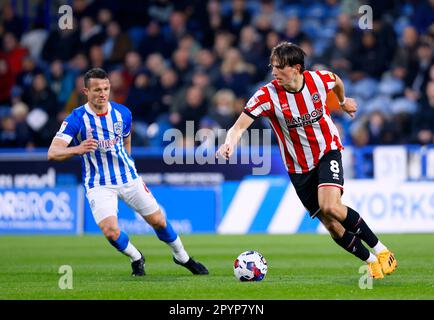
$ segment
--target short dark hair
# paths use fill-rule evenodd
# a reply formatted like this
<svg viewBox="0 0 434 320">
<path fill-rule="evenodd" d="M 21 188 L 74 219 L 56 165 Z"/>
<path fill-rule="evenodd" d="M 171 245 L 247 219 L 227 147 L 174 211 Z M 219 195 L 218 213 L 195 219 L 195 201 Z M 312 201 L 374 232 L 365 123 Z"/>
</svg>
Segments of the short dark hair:
<svg viewBox="0 0 434 320">
<path fill-rule="evenodd" d="M 89 81 L 91 78 L 102 79 L 108 79 L 108 76 L 106 71 L 100 68 L 93 68 L 86 72 L 86 73 L 84 76 L 84 84 L 86 88 L 88 88 L 89 82 Z"/>
<path fill-rule="evenodd" d="M 305 65 L 304 58 L 306 54 L 300 47 L 292 43 L 284 41 L 280 43 L 273 48 L 271 52 L 270 59 L 270 65 L 274 59 L 278 62 L 276 67 L 281 68 L 288 66 L 294 66 L 297 64 L 301 64 L 301 72 L 305 71 Z"/>
</svg>

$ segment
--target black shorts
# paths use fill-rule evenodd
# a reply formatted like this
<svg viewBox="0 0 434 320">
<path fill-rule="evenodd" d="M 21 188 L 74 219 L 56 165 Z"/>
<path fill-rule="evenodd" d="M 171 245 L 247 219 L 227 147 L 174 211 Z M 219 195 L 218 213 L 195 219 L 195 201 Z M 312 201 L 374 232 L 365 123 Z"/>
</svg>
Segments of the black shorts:
<svg viewBox="0 0 434 320">
<path fill-rule="evenodd" d="M 334 186 L 340 188 L 343 194 L 343 186 L 344 182 L 341 152 L 338 150 L 331 150 L 322 157 L 316 167 L 309 172 L 301 174 L 295 174 L 291 173 L 289 174 L 291 181 L 294 186 L 298 196 L 304 206 L 309 212 L 312 219 L 319 213 L 318 188 L 325 186 Z"/>
</svg>

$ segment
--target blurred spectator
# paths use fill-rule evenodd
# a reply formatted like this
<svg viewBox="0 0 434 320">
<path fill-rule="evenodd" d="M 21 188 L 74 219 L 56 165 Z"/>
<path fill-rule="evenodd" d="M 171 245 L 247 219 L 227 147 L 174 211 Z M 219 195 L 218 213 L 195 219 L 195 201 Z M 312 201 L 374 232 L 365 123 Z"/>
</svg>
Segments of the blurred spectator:
<svg viewBox="0 0 434 320">
<path fill-rule="evenodd" d="M 134 129 L 135 133 L 141 140 L 142 145 L 146 144 L 148 126 L 155 121 L 157 114 L 157 102 L 155 94 L 154 95 L 155 89 L 150 84 L 149 73 L 141 72 L 135 76 L 133 84 L 129 90 L 127 98 L 125 103 L 130 109 L 132 113 L 134 121 Z"/>
<path fill-rule="evenodd" d="M 180 88 L 177 92 L 171 105 L 171 111 L 178 111 L 182 109 L 184 105 L 189 89 L 193 86 L 201 90 L 204 102 L 207 106 L 211 103 L 216 90 L 215 89 L 210 82 L 209 76 L 202 70 L 198 69 L 193 73 L 191 81 Z"/>
<path fill-rule="evenodd" d="M 14 119 L 10 116 L 6 116 L 2 118 L 1 117 L 0 128 L 0 147 L 3 148 L 22 147 L 25 145 L 20 145 L 20 142 L 18 141 L 16 123 Z"/>
<path fill-rule="evenodd" d="M 128 93 L 128 96 L 126 101 L 126 105 L 129 106 L 133 114 L 135 121 L 143 122 L 149 124 L 154 122 L 156 114 L 156 105 L 157 101 L 154 93 L 156 89 L 150 85 L 150 80 L 149 73 L 145 72 L 140 72 L 135 78 L 133 84 Z"/>
<path fill-rule="evenodd" d="M 76 108 L 85 104 L 86 104 L 87 100 L 87 99 L 83 92 L 84 86 L 84 75 L 80 75 L 75 78 L 75 85 L 73 90 L 68 98 L 68 99 L 62 111 L 68 114 L 72 112 L 72 110 Z"/>
<path fill-rule="evenodd" d="M 138 49 L 139 54 L 141 55 L 142 59 L 146 60 L 149 55 L 153 53 L 159 53 L 163 55 L 163 57 L 168 58 L 170 57 L 170 51 L 167 44 L 165 39 L 161 32 L 161 28 L 158 22 L 154 20 L 151 20 L 148 25 L 146 29 L 146 33 L 139 44 Z"/>
<path fill-rule="evenodd" d="M 57 101 L 56 96 L 50 88 L 47 83 L 47 81 L 43 73 L 35 74 L 32 85 L 28 90 L 24 91 L 23 97 L 23 101 L 30 107 L 30 111 L 36 108 L 43 110 L 50 116 L 54 118 L 59 110 Z"/>
<path fill-rule="evenodd" d="M 407 26 L 404 30 L 402 35 L 402 39 L 400 39 L 400 44 L 395 52 L 392 64 L 393 71 L 398 78 L 402 79 L 406 78 L 408 71 L 416 69 L 418 64 L 417 50 L 418 42 L 418 34 L 416 30 L 413 26 Z"/>
<path fill-rule="evenodd" d="M 167 44 L 168 54 L 172 55 L 176 48 L 181 37 L 187 33 L 186 18 L 187 20 L 185 13 L 180 11 L 173 11 L 170 16 L 168 28 L 166 28 L 164 33 L 165 40 Z"/>
<path fill-rule="evenodd" d="M 2 84 L 1 86 L 2 88 L 0 92 L 0 104 L 9 101 L 10 96 L 12 87 L 15 85 L 17 77 L 22 71 L 22 62 L 24 58 L 28 53 L 27 49 L 20 46 L 15 35 L 10 32 L 4 33 L 3 42 L 3 46 L 1 51 L 0 49 L 0 79 Z"/>
<path fill-rule="evenodd" d="M 21 45 L 29 50 L 30 55 L 34 60 L 39 62 L 44 44 L 48 37 L 48 31 L 44 29 L 42 25 L 35 24 L 30 31 L 24 33 L 21 39 Z"/>
<path fill-rule="evenodd" d="M 433 63 L 433 47 L 429 43 L 425 42 L 421 42 L 418 46 L 416 51 L 417 53 L 417 65 L 415 65 L 415 68 L 409 69 L 404 80 L 406 85 L 405 94 L 406 98 L 415 101 L 419 99 L 424 89 L 429 78 L 429 71 L 430 67 Z"/>
<path fill-rule="evenodd" d="M 89 61 L 90 63 L 89 68 L 101 68 L 107 70 L 105 71 L 110 71 L 110 67 L 107 62 L 108 62 L 104 57 L 103 48 L 99 45 L 92 45 L 89 50 Z"/>
<path fill-rule="evenodd" d="M 69 68 L 76 76 L 87 71 L 89 67 L 89 62 L 85 54 L 83 53 L 79 53 L 73 57 L 69 62 Z"/>
<path fill-rule="evenodd" d="M 187 33 L 181 37 L 178 44 L 178 49 L 187 51 L 188 53 L 189 61 L 191 62 L 195 60 L 196 56 L 201 48 L 200 44 L 196 41 L 192 35 L 188 33 Z"/>
<path fill-rule="evenodd" d="M 120 104 L 125 104 L 127 99 L 128 91 L 130 86 L 124 81 L 124 78 L 122 72 L 118 70 L 114 70 L 108 73 L 110 84 L 110 99 Z"/>
<path fill-rule="evenodd" d="M 159 83 L 157 85 L 159 94 L 158 97 L 158 114 L 163 115 L 167 115 L 171 107 L 176 101 L 175 95 L 177 94 L 179 87 L 179 81 L 177 73 L 172 69 L 168 68 L 163 71 L 161 75 Z"/>
<path fill-rule="evenodd" d="M 218 125 L 218 128 L 228 129 L 232 126 L 235 121 L 237 116 L 234 109 L 235 98 L 235 94 L 231 90 L 227 89 L 221 89 L 215 94 L 213 103 L 211 108 L 209 109 L 208 116 L 214 123 Z"/>
<path fill-rule="evenodd" d="M 298 45 L 304 40 L 308 39 L 308 37 L 306 33 L 301 30 L 301 23 L 300 19 L 296 16 L 293 16 L 289 17 L 286 23 L 285 31 L 283 36 L 283 40 L 294 43 Z"/>
<path fill-rule="evenodd" d="M 223 17 L 222 28 L 228 31 L 235 36 L 236 41 L 238 41 L 241 29 L 250 23 L 252 17 L 251 14 L 246 6 L 245 0 L 232 0 L 232 5 L 231 9 L 228 14 Z"/>
<path fill-rule="evenodd" d="M 172 58 L 172 62 L 173 62 L 172 66 L 176 73 L 178 74 L 181 85 L 185 85 L 189 83 L 191 80 L 193 72 L 193 66 L 190 60 L 189 56 L 189 52 L 185 49 L 178 48 L 173 54 Z"/>
<path fill-rule="evenodd" d="M 79 21 L 81 21 L 82 18 L 86 16 L 92 15 L 92 9 L 89 5 L 89 2 L 86 0 L 72 0 L 72 7 L 74 14 L 75 18 Z"/>
<path fill-rule="evenodd" d="M 140 55 L 135 51 L 131 51 L 126 54 L 123 67 L 121 73 L 125 88 L 129 88 L 132 84 L 137 74 L 142 71 L 143 67 L 142 65 L 142 61 Z"/>
<path fill-rule="evenodd" d="M 414 9 L 414 13 L 412 19 L 412 23 L 416 28 L 419 33 L 423 33 L 427 32 L 429 26 L 433 24 L 434 18 L 434 0 L 428 0 L 424 1 L 418 1 Z"/>
<path fill-rule="evenodd" d="M 106 36 L 105 40 L 102 45 L 103 54 L 104 58 L 109 64 L 114 65 L 121 64 L 126 54 L 133 48 L 132 43 L 127 33 L 122 32 L 119 23 L 115 21 L 110 21 L 107 25 L 106 32 Z"/>
<path fill-rule="evenodd" d="M 151 72 L 151 83 L 154 84 L 158 83 L 160 77 L 165 70 L 166 68 L 166 64 L 162 55 L 158 53 L 152 53 L 154 54 L 150 54 L 146 60 L 145 64 L 145 68 Z"/>
<path fill-rule="evenodd" d="M 90 49 L 93 45 L 101 45 L 104 40 L 104 34 L 101 25 L 96 24 L 93 18 L 89 16 L 86 16 L 81 19 L 80 24 L 80 35 L 79 37 L 80 43 L 79 45 L 81 50 L 82 50 L 87 54 L 89 53 Z"/>
<path fill-rule="evenodd" d="M 57 97 L 57 101 L 60 106 L 64 106 L 66 103 L 74 88 L 74 76 L 67 70 L 66 70 L 61 60 L 55 60 L 50 64 L 50 69 L 47 75 L 48 86 Z"/>
<path fill-rule="evenodd" d="M 321 61 L 319 60 L 312 43 L 307 37 L 306 39 L 302 40 L 299 45 L 302 50 L 306 53 L 305 62 L 306 69 L 316 69 L 315 65 L 319 64 Z"/>
<path fill-rule="evenodd" d="M 369 114 L 367 119 L 366 126 L 368 134 L 368 145 L 387 144 L 393 144 L 398 142 L 394 138 L 394 134 L 393 129 L 390 122 L 387 121 L 384 115 L 381 111 L 374 111 Z"/>
<path fill-rule="evenodd" d="M 364 31 L 362 37 L 361 44 L 352 56 L 351 62 L 352 64 L 352 72 L 350 76 L 353 81 L 361 80 L 366 77 L 371 77 L 377 79 L 381 77 L 382 73 L 386 70 L 387 62 L 387 55 L 383 47 L 379 45 L 379 41 L 376 36 L 372 31 Z"/>
<path fill-rule="evenodd" d="M 245 62 L 238 49 L 234 48 L 230 48 L 226 53 L 220 69 L 221 74 L 219 79 L 216 84 L 217 89 L 224 88 L 231 89 L 237 96 L 242 97 L 246 97 L 248 94 L 249 87 L 251 84 L 251 75 L 253 74 L 254 70 L 253 66 Z"/>
<path fill-rule="evenodd" d="M 426 87 L 426 93 L 421 100 L 418 111 L 414 118 L 413 127 L 413 140 L 412 142 L 424 145 L 427 144 L 434 144 L 434 80 L 431 80 Z"/>
<path fill-rule="evenodd" d="M 102 26 L 103 32 L 107 32 L 108 27 L 111 22 L 116 22 L 114 21 L 113 20 L 113 16 L 111 11 L 107 8 L 102 8 L 98 11 L 97 16 L 97 23 Z M 117 21 L 116 24 L 118 24 Z"/>
<path fill-rule="evenodd" d="M 178 129 L 184 133 L 186 132 L 186 121 L 192 121 L 195 126 L 195 130 L 199 129 L 198 127 L 202 118 L 207 112 L 207 107 L 205 103 L 204 97 L 200 88 L 196 86 L 190 86 L 187 90 L 185 102 L 181 109 L 177 111 L 171 113 L 170 118 L 171 123 Z"/>
<path fill-rule="evenodd" d="M 195 63 L 197 68 L 201 70 L 206 73 L 209 77 L 210 78 L 210 82 L 214 84 L 217 80 L 219 77 L 219 69 L 215 56 L 211 50 L 207 49 L 202 49 L 197 53 Z"/>
<path fill-rule="evenodd" d="M 386 63 L 385 67 L 388 69 L 390 67 L 390 63 L 394 56 L 394 52 L 396 51 L 397 47 L 397 38 L 394 30 L 392 26 L 388 22 L 380 20 L 373 20 L 373 30 L 375 35 L 377 39 L 380 39 L 379 44 L 385 52 L 386 58 Z"/>
<path fill-rule="evenodd" d="M 264 78 L 265 74 L 268 70 L 267 66 L 269 62 L 261 60 L 263 55 L 264 46 L 260 40 L 259 35 L 253 26 L 247 26 L 242 28 L 240 36 L 239 47 L 240 53 L 246 62 L 252 65 L 254 70 L 252 76 L 254 82 L 258 82 Z"/>
<path fill-rule="evenodd" d="M 234 41 L 234 36 L 230 33 L 225 31 L 223 32 L 218 32 L 215 37 L 214 47 L 213 48 L 213 52 L 217 58 L 217 62 L 219 65 L 222 61 L 226 52 L 231 48 Z"/>
<path fill-rule="evenodd" d="M 32 57 L 28 55 L 23 58 L 22 65 L 22 71 L 18 74 L 16 82 L 16 86 L 18 87 L 22 95 L 22 93 L 30 88 L 32 84 L 35 75 L 39 73 L 43 73 L 43 69 L 37 66 L 36 62 L 35 61 Z"/>
<path fill-rule="evenodd" d="M 210 0 L 207 4 L 206 10 L 206 14 L 201 18 L 200 23 L 202 31 L 201 44 L 206 48 L 213 48 L 215 41 L 215 37 L 219 30 L 222 30 L 223 22 L 223 18 L 221 12 L 221 5 L 219 0 Z"/>
<path fill-rule="evenodd" d="M 21 17 L 17 15 L 12 6 L 9 2 L 4 2 L 2 8 L 1 9 L 2 24 L 0 25 L 0 29 L 4 29 L 5 32 L 10 32 L 15 35 L 15 37 L 19 39 L 21 36 L 23 31 L 22 26 L 23 28 L 23 22 Z"/>
<path fill-rule="evenodd" d="M 342 32 L 337 32 L 334 38 L 334 42 L 325 50 L 323 57 L 323 63 L 329 65 L 332 71 L 338 74 L 341 78 L 348 77 L 348 75 L 351 70 L 351 61 L 352 49 L 350 45 L 350 40 L 346 34 Z"/>
<path fill-rule="evenodd" d="M 254 15 L 253 19 L 252 24 L 264 30 L 269 28 L 264 27 L 265 25 L 272 26 L 273 30 L 274 30 L 280 33 L 284 31 L 285 26 L 286 22 L 286 18 L 281 12 L 275 5 L 275 1 L 271 0 L 260 0 L 260 8 L 258 12 Z"/>
<path fill-rule="evenodd" d="M 77 29 L 68 29 L 62 30 L 59 28 L 53 28 L 50 32 L 42 50 L 42 59 L 47 62 L 51 62 L 56 59 L 59 59 L 63 61 L 68 61 L 74 57 L 78 53 L 80 49 L 80 37 Z"/>
<path fill-rule="evenodd" d="M 347 38 L 350 39 L 350 46 L 353 50 L 357 51 L 361 43 L 361 33 L 359 28 L 354 27 L 351 17 L 348 13 L 342 12 L 342 13 L 338 15 L 337 24 L 337 32 L 341 32 L 347 35 Z M 358 6 L 356 1 L 351 0 L 351 2 Z M 355 10 L 356 13 L 359 10 Z"/>
<path fill-rule="evenodd" d="M 29 109 L 25 103 L 21 102 L 17 102 L 12 105 L 11 112 L 11 117 L 15 124 L 15 137 L 16 143 L 15 141 L 17 147 L 28 147 L 33 146 L 31 133 L 29 127 L 26 122 L 27 117 Z"/>
</svg>

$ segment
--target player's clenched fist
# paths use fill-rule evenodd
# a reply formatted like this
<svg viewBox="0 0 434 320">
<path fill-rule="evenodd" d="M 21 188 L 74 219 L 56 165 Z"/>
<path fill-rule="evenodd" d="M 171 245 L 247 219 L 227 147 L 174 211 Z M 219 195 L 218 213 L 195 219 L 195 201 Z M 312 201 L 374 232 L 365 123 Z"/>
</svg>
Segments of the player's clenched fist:
<svg viewBox="0 0 434 320">
<path fill-rule="evenodd" d="M 82 141 L 80 145 L 79 146 L 79 152 L 81 155 L 86 153 L 89 152 L 97 150 L 98 146 L 98 142 L 97 140 L 90 137 L 83 141 Z"/>
<path fill-rule="evenodd" d="M 233 146 L 229 144 L 225 143 L 220 146 L 216 154 L 216 157 L 220 156 L 219 155 L 227 160 L 228 160 L 233 153 Z"/>
<path fill-rule="evenodd" d="M 355 117 L 355 113 L 357 110 L 357 103 L 355 99 L 351 98 L 347 98 L 345 99 L 345 103 L 342 107 L 343 110 L 349 114 L 351 118 L 353 118 Z"/>
</svg>

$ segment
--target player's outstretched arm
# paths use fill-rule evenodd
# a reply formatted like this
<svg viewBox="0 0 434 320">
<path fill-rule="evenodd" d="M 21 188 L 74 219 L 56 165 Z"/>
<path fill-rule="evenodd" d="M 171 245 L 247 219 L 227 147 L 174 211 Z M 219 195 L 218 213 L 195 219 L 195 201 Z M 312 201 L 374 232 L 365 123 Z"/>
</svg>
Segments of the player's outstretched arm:
<svg viewBox="0 0 434 320">
<path fill-rule="evenodd" d="M 95 151 L 98 147 L 98 141 L 94 139 L 90 138 L 82 141 L 80 145 L 71 147 L 68 147 L 69 143 L 63 140 L 58 138 L 54 138 L 49 148 L 48 153 L 48 160 L 61 161 L 71 158 L 72 156 L 84 154 L 88 152 Z"/>
<path fill-rule="evenodd" d="M 343 110 L 350 115 L 351 119 L 355 117 L 355 113 L 357 110 L 357 105 L 356 101 L 352 98 L 349 98 L 345 97 L 345 91 L 344 84 L 340 77 L 335 74 L 336 79 L 336 83 L 332 90 L 334 90 L 333 91 L 337 97 L 340 105 Z"/>
<path fill-rule="evenodd" d="M 241 114 L 233 126 L 229 130 L 225 139 L 225 143 L 221 145 L 216 153 L 216 157 L 221 156 L 227 160 L 228 160 L 233 153 L 234 149 L 237 144 L 243 133 L 255 120 L 244 113 Z"/>
</svg>

